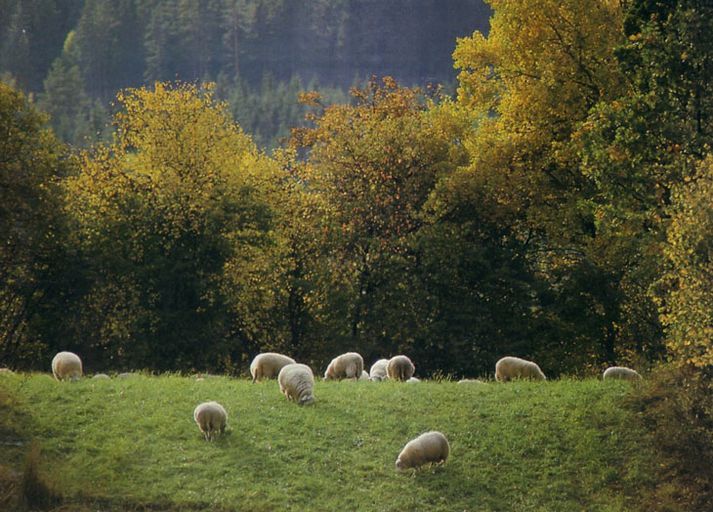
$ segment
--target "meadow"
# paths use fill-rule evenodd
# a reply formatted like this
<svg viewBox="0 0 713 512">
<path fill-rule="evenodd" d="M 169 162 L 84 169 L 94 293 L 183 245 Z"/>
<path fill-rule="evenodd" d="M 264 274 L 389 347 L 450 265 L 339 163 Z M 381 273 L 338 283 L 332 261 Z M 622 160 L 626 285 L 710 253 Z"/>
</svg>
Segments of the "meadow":
<svg viewBox="0 0 713 512">
<path fill-rule="evenodd" d="M 614 511 L 645 510 L 646 495 L 655 483 L 654 450 L 626 401 L 632 385 L 624 382 L 604 382 L 594 379 L 533 382 L 459 384 L 448 381 L 427 381 L 416 384 L 389 382 L 316 382 L 316 405 L 300 407 L 284 399 L 275 380 L 252 384 L 249 380 L 215 376 L 203 380 L 177 375 L 137 375 L 124 379 L 56 383 L 48 374 L 0 375 L 0 475 L 20 472 L 30 444 L 40 446 L 40 475 L 61 497 L 60 510 L 250 510 L 499 511 Z M 402 473 L 395 471 L 394 461 L 406 441 L 427 430 L 441 430 L 451 442 L 451 455 L 446 464 Z M 228 431 L 214 442 L 205 442 L 192 418 L 193 407 L 205 400 L 219 400 L 229 412 Z"/>
</svg>

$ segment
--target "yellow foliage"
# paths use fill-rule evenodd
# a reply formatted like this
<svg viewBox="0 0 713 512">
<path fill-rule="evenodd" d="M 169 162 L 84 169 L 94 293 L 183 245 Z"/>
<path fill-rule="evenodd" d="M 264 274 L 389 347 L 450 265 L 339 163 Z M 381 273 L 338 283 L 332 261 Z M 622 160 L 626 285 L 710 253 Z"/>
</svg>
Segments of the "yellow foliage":
<svg viewBox="0 0 713 512">
<path fill-rule="evenodd" d="M 229 118 L 224 105 L 215 101 L 210 86 L 199 89 L 193 85 L 180 84 L 172 87 L 157 82 L 154 89 L 131 89 L 119 93 L 117 97 L 122 109 L 116 116 L 117 134 L 113 144 L 96 148 L 82 155 L 82 173 L 67 180 L 66 186 L 71 199 L 69 206 L 74 216 L 88 227 L 94 221 L 107 221 L 103 216 L 120 215 L 119 211 L 127 206 L 122 202 L 140 197 L 143 205 L 161 209 L 167 217 L 176 221 L 157 226 L 170 242 L 172 230 L 190 229 L 199 232 L 206 212 L 221 198 L 237 199 L 245 188 L 265 200 L 279 193 L 279 169 L 275 163 L 260 153 L 247 135 Z"/>
<path fill-rule="evenodd" d="M 619 3 L 603 0 L 491 0 L 494 12 L 488 37 L 476 31 L 471 37 L 459 39 L 454 55 L 455 67 L 459 69 L 458 102 L 480 119 L 474 135 L 465 142 L 471 158 L 471 173 L 479 175 L 500 204 L 513 204 L 513 210 L 528 211 L 527 224 L 565 238 L 568 230 L 560 215 L 567 203 L 577 204 L 566 196 L 576 192 L 584 180 L 578 169 L 578 154 L 572 141 L 578 126 L 587 116 L 590 108 L 599 101 L 618 96 L 624 83 L 614 60 L 614 48 L 623 41 L 622 15 Z"/>
<path fill-rule="evenodd" d="M 228 115 L 225 105 L 214 100 L 212 86 L 156 83 L 153 89 L 130 89 L 117 95 L 121 110 L 116 116 L 117 134 L 112 144 L 98 147 L 83 154 L 80 173 L 66 180 L 67 212 L 75 224 L 76 244 L 88 251 L 102 251 L 107 261 L 116 261 L 134 272 L 151 275 L 151 266 L 167 257 L 171 268 L 188 268 L 187 275 L 199 283 L 197 313 L 223 300 L 239 318 L 245 335 L 258 333 L 279 288 L 281 254 L 285 249 L 284 233 L 279 228 L 282 216 L 290 213 L 291 190 L 285 186 L 282 171 L 277 163 L 260 152 L 250 139 Z M 149 280 L 130 283 L 131 276 L 117 269 L 117 279 L 125 281 L 123 288 L 142 287 L 144 295 L 150 295 L 153 284 Z M 160 291 L 167 297 L 173 292 L 169 289 Z"/>
<path fill-rule="evenodd" d="M 667 234 L 667 244 L 664 248 L 668 269 L 662 280 L 667 292 L 661 302 L 662 319 L 667 329 L 667 344 L 675 358 L 682 364 L 703 367 L 713 367 L 713 157 L 709 157 L 699 165 L 698 173 L 674 192 L 674 210 Z"/>
</svg>

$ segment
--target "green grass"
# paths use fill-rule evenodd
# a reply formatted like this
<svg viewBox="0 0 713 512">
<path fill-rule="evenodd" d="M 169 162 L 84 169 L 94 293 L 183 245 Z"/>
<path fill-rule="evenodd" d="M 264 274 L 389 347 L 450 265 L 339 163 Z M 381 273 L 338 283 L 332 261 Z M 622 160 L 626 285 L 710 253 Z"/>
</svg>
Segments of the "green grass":
<svg viewBox="0 0 713 512">
<path fill-rule="evenodd" d="M 419 384 L 355 382 L 318 382 L 315 387 L 316 405 L 303 408 L 285 400 L 274 380 L 253 385 L 249 381 L 215 377 L 202 381 L 180 376 L 138 377 L 122 380 L 57 383 L 45 374 L 0 376 L 0 434 L 11 440 L 13 428 L 26 441 L 37 440 L 42 448 L 42 471 L 70 504 L 100 503 L 104 509 L 119 510 L 146 507 L 162 510 L 281 510 L 588 511 L 632 511 L 654 484 L 654 452 L 631 410 L 620 404 L 631 388 L 627 383 L 565 380 L 542 383 L 516 382 L 459 385 L 451 382 L 423 382 Z M 446 465 L 397 474 L 393 463 L 406 441 L 427 430 L 441 430 L 451 442 L 451 455 Z M 229 412 L 228 433 L 211 444 L 204 441 L 191 415 L 196 404 L 204 400 L 218 400 Z M 24 447 L 0 443 L 7 464 L 20 467 Z"/>
</svg>

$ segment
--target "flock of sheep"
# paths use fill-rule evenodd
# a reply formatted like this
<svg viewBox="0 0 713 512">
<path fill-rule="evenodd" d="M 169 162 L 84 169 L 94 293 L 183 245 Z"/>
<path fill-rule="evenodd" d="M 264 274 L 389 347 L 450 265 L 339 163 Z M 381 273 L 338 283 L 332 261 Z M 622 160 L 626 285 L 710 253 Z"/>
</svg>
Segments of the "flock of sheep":
<svg viewBox="0 0 713 512">
<path fill-rule="evenodd" d="M 268 352 L 257 355 L 250 364 L 250 372 L 254 383 L 264 379 L 277 378 L 280 391 L 288 399 L 300 405 L 314 404 L 314 376 L 310 367 L 282 354 Z M 380 359 L 372 365 L 368 374 L 365 370 L 362 356 L 355 352 L 348 352 L 333 359 L 325 370 L 324 379 L 346 379 L 380 381 L 386 379 L 409 382 L 420 382 L 414 377 L 415 365 L 406 355 L 398 355 L 389 359 Z M 448 440 L 442 433 L 431 430 L 406 443 L 396 460 L 396 470 L 415 469 L 427 464 L 445 463 L 450 451 Z M 226 429 L 228 416 L 224 407 L 216 401 L 200 403 L 194 410 L 194 419 L 205 439 L 211 441 Z M 497 381 L 506 382 L 514 379 L 547 380 L 537 363 L 508 355 L 496 362 L 495 375 Z M 82 375 L 82 361 L 76 354 L 69 352 L 60 352 L 52 359 L 52 373 L 57 380 L 78 380 Z M 603 372 L 603 379 L 637 380 L 642 378 L 635 370 L 618 366 L 609 368 Z M 471 379 L 464 379 L 458 383 L 479 382 Z M 109 378 L 104 374 L 97 374 L 93 378 Z"/>
</svg>

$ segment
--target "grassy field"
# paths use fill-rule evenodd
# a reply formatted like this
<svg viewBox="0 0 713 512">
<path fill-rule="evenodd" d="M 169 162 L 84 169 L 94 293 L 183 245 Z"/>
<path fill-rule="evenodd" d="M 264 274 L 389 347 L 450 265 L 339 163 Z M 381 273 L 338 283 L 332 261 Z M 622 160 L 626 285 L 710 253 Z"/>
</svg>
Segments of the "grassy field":
<svg viewBox="0 0 713 512">
<path fill-rule="evenodd" d="M 457 385 L 452 382 L 423 382 L 418 384 L 357 382 L 318 382 L 315 387 L 316 405 L 302 408 L 283 399 L 274 380 L 257 384 L 223 377 L 210 377 L 203 381 L 181 376 L 142 376 L 104 381 L 85 379 L 77 383 L 59 383 L 42 374 L 0 375 L 0 471 L 19 472 L 31 439 L 41 445 L 41 472 L 54 488 L 60 490 L 67 510 L 93 506 L 92 510 L 273 510 L 594 511 L 644 510 L 642 500 L 655 483 L 653 453 L 631 410 L 621 405 L 631 386 L 625 383 L 578 380 Z M 441 430 L 451 442 L 451 456 L 446 465 L 397 474 L 393 463 L 406 441 L 427 430 Z M 204 400 L 219 400 L 229 412 L 229 429 L 225 436 L 212 443 L 204 441 L 191 417 L 194 406 Z"/>
</svg>

